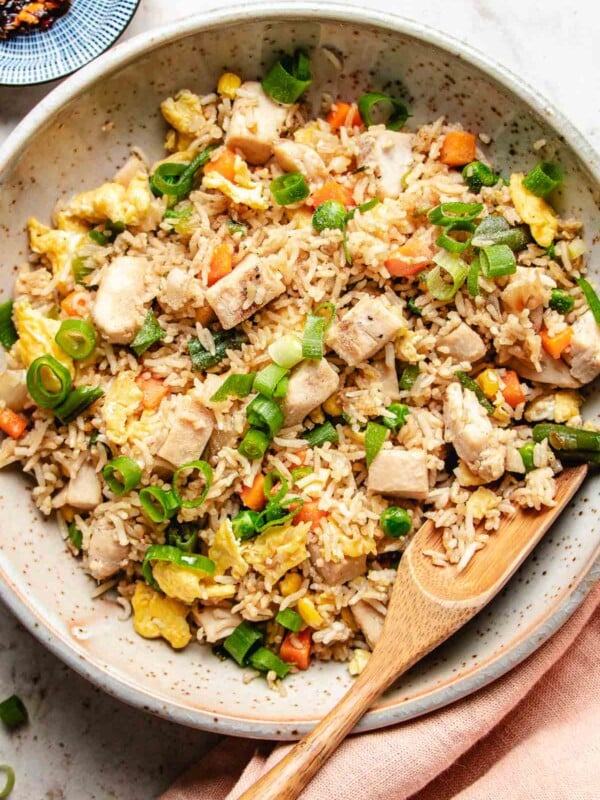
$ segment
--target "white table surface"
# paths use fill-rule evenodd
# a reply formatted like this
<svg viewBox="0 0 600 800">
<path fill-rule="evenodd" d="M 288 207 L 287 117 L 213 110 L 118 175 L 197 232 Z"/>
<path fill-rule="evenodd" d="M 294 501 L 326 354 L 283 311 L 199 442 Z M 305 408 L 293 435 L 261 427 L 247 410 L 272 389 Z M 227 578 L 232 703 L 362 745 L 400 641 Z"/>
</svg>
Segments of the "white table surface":
<svg viewBox="0 0 600 800">
<path fill-rule="evenodd" d="M 49 653 L 0 605 L 0 699 L 14 692 L 24 697 L 30 713 L 30 725 L 11 735 L 0 729 L 0 762 L 14 766 L 18 780 L 10 800 L 149 800 L 158 796 L 178 774 L 206 750 L 217 737 L 170 724 L 130 708 L 95 689 Z M 521 75 L 562 110 L 594 145 L 600 149 L 599 111 L 600 59 L 598 55 L 600 5 L 589 2 L 566 6 L 562 0 L 444 0 L 405 0 L 402 4 L 388 0 L 361 0 L 360 6 L 398 11 L 468 42 Z M 202 0 L 143 0 L 124 38 L 214 5 Z M 0 89 L 0 142 L 29 110 L 51 89 L 51 85 L 26 89 Z"/>
</svg>

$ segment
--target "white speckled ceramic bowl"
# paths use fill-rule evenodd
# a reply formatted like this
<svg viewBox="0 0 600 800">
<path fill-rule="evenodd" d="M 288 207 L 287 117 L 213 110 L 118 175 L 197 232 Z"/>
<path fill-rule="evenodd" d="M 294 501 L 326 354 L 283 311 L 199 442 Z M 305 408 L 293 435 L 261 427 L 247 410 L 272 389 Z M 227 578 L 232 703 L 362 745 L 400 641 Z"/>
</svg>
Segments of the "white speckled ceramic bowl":
<svg viewBox="0 0 600 800">
<path fill-rule="evenodd" d="M 544 154 L 560 161 L 568 173 L 561 201 L 565 209 L 586 220 L 588 236 L 593 232 L 600 167 L 597 156 L 568 122 L 518 79 L 461 44 L 414 22 L 345 5 L 277 4 L 236 7 L 142 35 L 98 59 L 53 92 L 19 125 L 0 153 L 0 227 L 3 289 L 10 293 L 16 265 L 27 256 L 24 224 L 29 214 L 48 215 L 56 197 L 95 186 L 122 164 L 133 144 L 140 145 L 152 156 L 160 155 L 164 129 L 158 110 L 160 100 L 182 86 L 202 93 L 211 91 L 224 67 L 253 78 L 261 75 L 277 53 L 302 45 L 312 50 L 315 79 L 314 97 L 323 89 L 348 99 L 369 88 L 394 90 L 400 82 L 408 92 L 415 127 L 443 113 L 493 137 L 490 150 L 499 167 L 526 169 L 536 160 L 531 144 L 543 137 L 547 142 Z M 31 632 L 73 668 L 122 700 L 184 724 L 238 735 L 271 738 L 294 738 L 308 730 L 351 683 L 344 665 L 320 664 L 286 681 L 287 697 L 268 691 L 263 680 L 245 685 L 235 664 L 219 662 L 208 649 L 193 647 L 176 654 L 164 643 L 137 638 L 130 623 L 118 621 L 119 609 L 111 599 L 90 600 L 91 583 L 64 547 L 54 522 L 41 519 L 32 506 L 27 481 L 15 471 L 0 473 L 0 497 L 3 519 L 0 535 L 0 594 Z M 598 575 L 593 566 L 598 553 L 597 481 L 591 477 L 557 524 L 497 599 L 449 642 L 409 672 L 360 722 L 361 730 L 388 725 L 435 709 L 484 686 L 530 654 L 568 618 Z M 339 55 L 344 66 L 340 73 L 318 48 L 325 45 Z"/>
</svg>

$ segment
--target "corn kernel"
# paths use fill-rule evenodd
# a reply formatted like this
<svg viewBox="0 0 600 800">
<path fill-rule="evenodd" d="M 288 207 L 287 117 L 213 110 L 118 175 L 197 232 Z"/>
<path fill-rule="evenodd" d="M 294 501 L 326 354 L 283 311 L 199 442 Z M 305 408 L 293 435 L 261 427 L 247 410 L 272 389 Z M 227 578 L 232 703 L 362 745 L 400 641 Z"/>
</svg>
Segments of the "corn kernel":
<svg viewBox="0 0 600 800">
<path fill-rule="evenodd" d="M 65 504 L 60 510 L 63 518 L 65 522 L 70 523 L 74 521 L 75 512 L 73 508 Z"/>
<path fill-rule="evenodd" d="M 336 392 L 328 398 L 323 405 L 323 408 L 326 414 L 333 417 L 337 417 L 341 416 L 343 410 L 339 401 L 339 396 Z"/>
<path fill-rule="evenodd" d="M 205 305 L 195 310 L 195 318 L 197 322 L 204 326 L 210 323 L 214 318 L 214 313 L 212 309 L 209 305 Z"/>
<path fill-rule="evenodd" d="M 317 610 L 313 602 L 308 597 L 304 597 L 298 600 L 297 607 L 298 612 L 306 624 L 313 629 L 318 629 L 324 624 L 324 619 Z"/>
<path fill-rule="evenodd" d="M 240 77 L 237 74 L 229 72 L 225 72 L 220 76 L 217 86 L 218 93 L 230 99 L 234 99 L 242 82 Z"/>
<path fill-rule="evenodd" d="M 309 414 L 309 418 L 316 424 L 321 424 L 325 422 L 325 415 L 320 407 L 315 409 Z"/>
<path fill-rule="evenodd" d="M 349 608 L 345 607 L 341 609 L 341 617 L 344 623 L 354 632 L 358 631 L 358 626 L 352 613 Z"/>
<path fill-rule="evenodd" d="M 504 426 L 509 424 L 511 420 L 510 414 L 503 408 L 502 404 L 498 404 L 495 406 L 495 410 L 492 416 L 499 424 Z"/>
<path fill-rule="evenodd" d="M 285 597 L 291 595 L 300 590 L 302 583 L 302 578 L 299 573 L 290 572 L 279 582 L 279 592 Z"/>
<path fill-rule="evenodd" d="M 491 369 L 486 369 L 477 377 L 476 381 L 488 399 L 493 400 L 500 388 L 499 379 L 495 370 Z"/>
</svg>

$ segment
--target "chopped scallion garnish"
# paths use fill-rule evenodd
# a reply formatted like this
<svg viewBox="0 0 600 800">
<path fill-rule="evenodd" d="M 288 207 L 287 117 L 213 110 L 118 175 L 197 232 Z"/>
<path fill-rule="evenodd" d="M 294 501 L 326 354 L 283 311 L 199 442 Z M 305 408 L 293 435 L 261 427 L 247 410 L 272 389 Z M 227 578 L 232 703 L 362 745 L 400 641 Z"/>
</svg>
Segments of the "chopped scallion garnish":
<svg viewBox="0 0 600 800">
<path fill-rule="evenodd" d="M 597 324 L 600 325 L 600 299 L 591 284 L 586 280 L 582 278 L 577 278 L 577 283 L 582 291 Z"/>
<path fill-rule="evenodd" d="M 289 673 L 291 666 L 283 661 L 275 654 L 271 650 L 261 647 L 249 655 L 249 665 L 255 669 L 265 673 L 274 672 L 278 678 L 283 679 Z"/>
<path fill-rule="evenodd" d="M 467 237 L 462 239 L 458 239 L 450 235 L 451 233 L 462 232 L 468 232 L 473 233 L 476 228 L 474 223 L 466 220 L 453 223 L 445 227 L 437 238 L 435 243 L 450 253 L 462 254 L 470 245 L 473 237 Z"/>
<path fill-rule="evenodd" d="M 67 424 L 73 420 L 104 395 L 104 391 L 99 387 L 93 387 L 85 385 L 73 389 L 64 401 L 58 406 L 54 408 L 54 414 L 59 419 L 62 424 Z"/>
<path fill-rule="evenodd" d="M 247 340 L 245 333 L 240 330 L 233 329 L 231 330 L 213 332 L 213 338 L 215 346 L 215 350 L 214 354 L 210 353 L 200 342 L 197 338 L 193 337 L 188 343 L 188 350 L 192 363 L 193 370 L 206 370 L 220 363 L 227 355 L 227 349 L 239 349 Z"/>
<path fill-rule="evenodd" d="M 258 628 L 252 625 L 248 621 L 244 620 L 223 642 L 223 647 L 240 666 L 245 666 L 247 658 L 253 649 L 257 647 L 263 641 L 263 635 Z"/>
<path fill-rule="evenodd" d="M 481 250 L 480 261 L 483 274 L 487 277 L 494 278 L 514 274 L 517 268 L 516 261 L 514 254 L 510 247 L 505 244 L 497 244 L 492 246 L 482 247 Z"/>
<path fill-rule="evenodd" d="M 198 527 L 190 523 L 185 523 L 180 525 L 173 523 L 167 528 L 166 535 L 167 544 L 184 552 L 193 553 L 196 547 L 199 533 Z"/>
<path fill-rule="evenodd" d="M 409 364 L 404 369 L 401 374 L 399 381 L 399 388 L 406 391 L 411 390 L 419 375 L 420 371 L 418 364 Z"/>
<path fill-rule="evenodd" d="M 293 468 L 290 473 L 294 482 L 298 482 L 309 475 L 313 472 L 312 468 L 307 466 Z"/>
<path fill-rule="evenodd" d="M 347 214 L 345 206 L 340 202 L 336 200 L 327 200 L 319 205 L 314 211 L 312 219 L 312 227 L 319 233 L 327 229 L 333 229 L 344 230 L 347 219 Z"/>
<path fill-rule="evenodd" d="M 565 315 L 572 311 L 574 304 L 574 298 L 564 290 L 558 289 L 553 289 L 551 292 L 551 298 L 549 302 L 549 307 L 561 314 Z"/>
<path fill-rule="evenodd" d="M 247 397 L 250 393 L 255 379 L 256 373 L 252 372 L 247 374 L 233 374 L 228 376 L 218 390 L 210 398 L 210 402 L 220 402 L 225 400 L 232 395 L 241 398 Z"/>
<path fill-rule="evenodd" d="M 139 357 L 154 344 L 164 338 L 166 334 L 159 324 L 151 308 L 147 314 L 141 327 L 130 346 Z"/>
<path fill-rule="evenodd" d="M 253 391 L 257 392 L 268 398 L 272 398 L 275 394 L 278 386 L 281 382 L 288 374 L 288 370 L 274 363 L 262 369 L 256 375 L 253 384 Z"/>
<path fill-rule="evenodd" d="M 45 355 L 37 358 L 32 362 L 27 371 L 26 382 L 29 394 L 39 407 L 49 409 L 58 407 L 68 397 L 72 382 L 69 370 L 51 355 Z"/>
<path fill-rule="evenodd" d="M 256 428 L 250 428 L 245 435 L 237 450 L 241 455 L 250 460 L 256 460 L 263 457 L 270 444 L 271 439 L 264 431 Z"/>
<path fill-rule="evenodd" d="M 4 798 L 8 798 L 12 791 L 14 787 L 15 783 L 15 774 L 14 770 L 11 766 L 4 764 L 0 764 L 0 772 L 4 773 L 6 777 L 5 783 L 2 789 L 0 789 L 0 800 L 4 800 Z"/>
<path fill-rule="evenodd" d="M 302 348 L 302 340 L 294 334 L 286 334 L 278 339 L 269 346 L 268 352 L 273 361 L 278 365 L 286 369 L 290 369 L 299 363 L 303 359 Z"/>
<path fill-rule="evenodd" d="M 428 217 L 431 222 L 436 225 L 445 226 L 450 225 L 459 221 L 471 221 L 480 215 L 484 207 L 482 203 L 447 202 L 439 205 L 432 209 L 428 213 Z"/>
<path fill-rule="evenodd" d="M 209 576 L 213 576 L 215 569 L 215 563 L 210 559 L 201 555 L 184 552 L 175 547 L 167 545 L 150 545 L 146 551 L 142 566 L 142 574 L 148 584 L 156 588 L 159 588 L 152 574 L 152 563 L 156 561 L 163 561 L 178 566 L 197 571 L 202 572 Z"/>
<path fill-rule="evenodd" d="M 396 432 L 405 425 L 410 411 L 407 405 L 400 403 L 393 403 L 385 410 L 390 415 L 382 416 L 381 418 L 382 424 L 393 431 Z"/>
<path fill-rule="evenodd" d="M 478 401 L 485 409 L 489 415 L 493 414 L 495 410 L 493 405 L 488 399 L 479 385 L 466 373 L 462 371 L 456 371 L 455 374 L 464 388 L 472 391 L 476 396 Z"/>
<path fill-rule="evenodd" d="M 427 275 L 426 280 L 427 288 L 432 297 L 441 302 L 447 302 L 453 299 L 467 277 L 468 271 L 468 266 L 458 255 L 446 252 L 439 252 L 434 256 L 433 261 L 436 265 Z M 447 275 L 451 280 L 446 280 Z"/>
<path fill-rule="evenodd" d="M 469 292 L 469 296 L 476 297 L 480 294 L 479 284 L 480 266 L 480 258 L 475 258 L 469 267 L 466 280 L 468 293 Z"/>
<path fill-rule="evenodd" d="M 96 345 L 96 335 L 93 327 L 88 322 L 78 319 L 63 320 L 54 340 L 68 356 L 76 360 L 82 360 L 89 357 L 92 353 Z"/>
<path fill-rule="evenodd" d="M 369 92 L 362 96 L 358 101 L 358 109 L 361 117 L 364 123 L 367 127 L 385 122 L 386 128 L 396 131 L 400 130 L 406 122 L 409 116 L 408 110 L 403 102 L 388 95 L 380 92 Z M 381 120 L 374 121 L 372 113 L 378 106 L 383 108 L 383 112 L 379 111 L 379 116 L 382 116 Z"/>
<path fill-rule="evenodd" d="M 273 65 L 261 83 L 265 93 L 281 104 L 288 105 L 295 103 L 309 86 L 312 82 L 312 76 L 310 70 L 310 63 L 306 54 L 299 50 L 292 56 L 286 55 Z"/>
<path fill-rule="evenodd" d="M 206 148 L 187 164 L 168 161 L 159 165 L 150 177 L 150 186 L 153 193 L 157 196 L 167 196 L 172 197 L 179 201 L 186 197 L 193 189 L 195 173 L 208 162 L 211 154 L 217 145 L 211 145 Z"/>
<path fill-rule="evenodd" d="M 271 437 L 275 436 L 279 431 L 283 425 L 284 418 L 283 413 L 278 405 L 271 399 L 258 394 L 257 397 L 246 407 L 246 416 L 251 426 L 268 431 Z"/>
<path fill-rule="evenodd" d="M 302 626 L 303 621 L 300 615 L 292 609 L 286 607 L 286 609 L 279 611 L 274 620 L 288 630 L 294 632 L 298 632 Z"/>
<path fill-rule="evenodd" d="M 364 441 L 367 467 L 369 467 L 381 449 L 388 435 L 388 428 L 383 425 L 370 421 L 367 425 Z"/>
<path fill-rule="evenodd" d="M 165 522 L 176 514 L 179 509 L 179 504 L 173 492 L 171 491 L 166 491 L 160 487 L 153 485 L 142 488 L 139 494 L 139 499 L 144 513 L 150 521 L 159 524 Z"/>
<path fill-rule="evenodd" d="M 138 486 L 142 477 L 142 471 L 137 462 L 126 456 L 119 456 L 106 464 L 103 468 L 102 473 L 103 477 L 113 494 L 121 496 L 125 494 Z"/>
<path fill-rule="evenodd" d="M 237 514 L 231 521 L 233 533 L 236 538 L 243 541 L 254 537 L 259 533 L 258 528 L 260 521 L 260 514 L 256 511 L 245 509 Z"/>
<path fill-rule="evenodd" d="M 300 202 L 306 198 L 310 192 L 308 185 L 304 177 L 299 173 L 288 173 L 275 178 L 270 185 L 270 190 L 277 204 L 281 206 L 285 206 Z"/>
<path fill-rule="evenodd" d="M 180 466 L 175 472 L 172 479 L 172 492 L 179 506 L 183 508 L 196 508 L 202 505 L 212 484 L 213 478 L 213 471 L 210 465 L 206 461 L 200 460 L 194 460 Z M 183 473 L 188 471 L 197 471 L 203 476 L 204 482 L 204 486 L 201 492 L 197 497 L 190 499 L 184 499 L 181 493 L 183 489 Z"/>
<path fill-rule="evenodd" d="M 550 193 L 562 182 L 564 175 L 563 171 L 559 165 L 553 162 L 539 162 L 533 170 L 526 175 L 523 180 L 523 185 L 527 190 L 540 197 L 545 197 Z"/>
<path fill-rule="evenodd" d="M 479 192 L 483 186 L 488 187 L 495 186 L 502 177 L 496 174 L 486 165 L 479 161 L 473 161 L 465 166 L 462 172 L 462 176 L 471 191 L 475 193 Z"/>
<path fill-rule="evenodd" d="M 81 531 L 74 522 L 73 522 L 68 525 L 67 533 L 68 531 L 68 538 L 71 543 L 77 550 L 81 550 L 82 545 L 83 535 Z"/>
<path fill-rule="evenodd" d="M 339 443 L 339 437 L 336 429 L 330 421 L 328 421 L 323 424 L 314 428 L 310 431 L 303 434 L 303 437 L 311 447 L 319 447 L 328 442 L 335 444 Z"/>
<path fill-rule="evenodd" d="M 10 350 L 18 338 L 17 332 L 12 319 L 13 305 L 13 301 L 10 300 L 0 304 L 0 343 L 6 350 Z"/>
</svg>

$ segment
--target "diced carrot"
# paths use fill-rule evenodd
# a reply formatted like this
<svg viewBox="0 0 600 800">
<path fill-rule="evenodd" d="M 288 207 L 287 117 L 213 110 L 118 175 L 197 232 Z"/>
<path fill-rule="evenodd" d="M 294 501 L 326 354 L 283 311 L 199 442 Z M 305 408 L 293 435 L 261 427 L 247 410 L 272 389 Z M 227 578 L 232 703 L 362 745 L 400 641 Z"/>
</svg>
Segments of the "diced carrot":
<svg viewBox="0 0 600 800">
<path fill-rule="evenodd" d="M 399 247 L 392 256 L 385 261 L 385 266 L 392 277 L 410 277 L 416 275 L 428 266 L 431 262 L 431 250 L 429 244 L 414 237 Z"/>
<path fill-rule="evenodd" d="M 327 516 L 328 512 L 318 509 L 318 502 L 313 501 L 305 503 L 293 519 L 294 524 L 305 523 L 307 522 L 311 524 L 311 529 L 313 531 L 319 527 L 321 518 Z"/>
<path fill-rule="evenodd" d="M 23 434 L 27 426 L 28 422 L 27 418 L 20 414 L 19 414 L 8 408 L 0 409 L 0 429 L 9 436 L 14 439 L 19 439 Z"/>
<path fill-rule="evenodd" d="M 281 645 L 279 654 L 282 660 L 288 663 L 296 665 L 301 670 L 305 670 L 309 668 L 312 646 L 312 635 L 310 627 L 296 633 L 291 632 L 286 635 Z"/>
<path fill-rule="evenodd" d="M 203 326 L 207 325 L 215 319 L 216 317 L 212 308 L 208 304 L 195 310 L 195 320 Z"/>
<path fill-rule="evenodd" d="M 135 381 L 138 386 L 141 390 L 143 394 L 142 401 L 142 405 L 145 410 L 156 410 L 162 401 L 170 392 L 169 387 L 165 386 L 162 380 L 155 378 L 145 378 L 138 376 Z"/>
<path fill-rule="evenodd" d="M 334 132 L 343 126 L 352 127 L 359 127 L 362 123 L 362 119 L 360 113 L 356 107 L 348 103 L 341 101 L 337 101 L 327 116 L 327 121 Z"/>
<path fill-rule="evenodd" d="M 246 507 L 256 511 L 261 511 L 266 504 L 267 499 L 264 493 L 265 476 L 261 473 L 259 473 L 251 486 L 244 486 L 240 494 L 241 501 Z"/>
<path fill-rule="evenodd" d="M 75 290 L 67 295 L 60 303 L 61 309 L 67 316 L 72 317 L 84 318 L 89 315 L 90 307 L 90 296 L 88 292 L 81 290 Z"/>
<path fill-rule="evenodd" d="M 327 181 L 323 186 L 314 193 L 310 199 L 310 204 L 315 208 L 327 201 L 333 200 L 341 203 L 347 208 L 355 206 L 352 190 L 348 187 L 339 183 L 333 179 Z"/>
<path fill-rule="evenodd" d="M 230 150 L 225 148 L 215 160 L 208 162 L 204 168 L 204 173 L 216 171 L 229 181 L 233 182 L 235 178 L 235 154 Z"/>
<path fill-rule="evenodd" d="M 233 265 L 232 259 L 233 251 L 232 245 L 228 242 L 223 242 L 214 249 L 209 269 L 207 283 L 211 286 L 226 275 L 232 271 Z"/>
<path fill-rule="evenodd" d="M 463 166 L 474 160 L 476 156 L 476 138 L 474 134 L 466 131 L 450 131 L 445 136 L 440 155 L 440 161 L 449 166 Z"/>
<path fill-rule="evenodd" d="M 502 377 L 504 385 L 502 392 L 504 398 L 509 405 L 514 408 L 525 401 L 525 396 L 518 376 L 516 372 L 512 370 L 507 370 Z"/>
<path fill-rule="evenodd" d="M 547 329 L 543 328 L 540 333 L 543 348 L 553 359 L 559 359 L 564 351 L 569 347 L 573 336 L 573 331 L 571 327 L 567 327 L 554 336 L 550 336 Z"/>
</svg>

